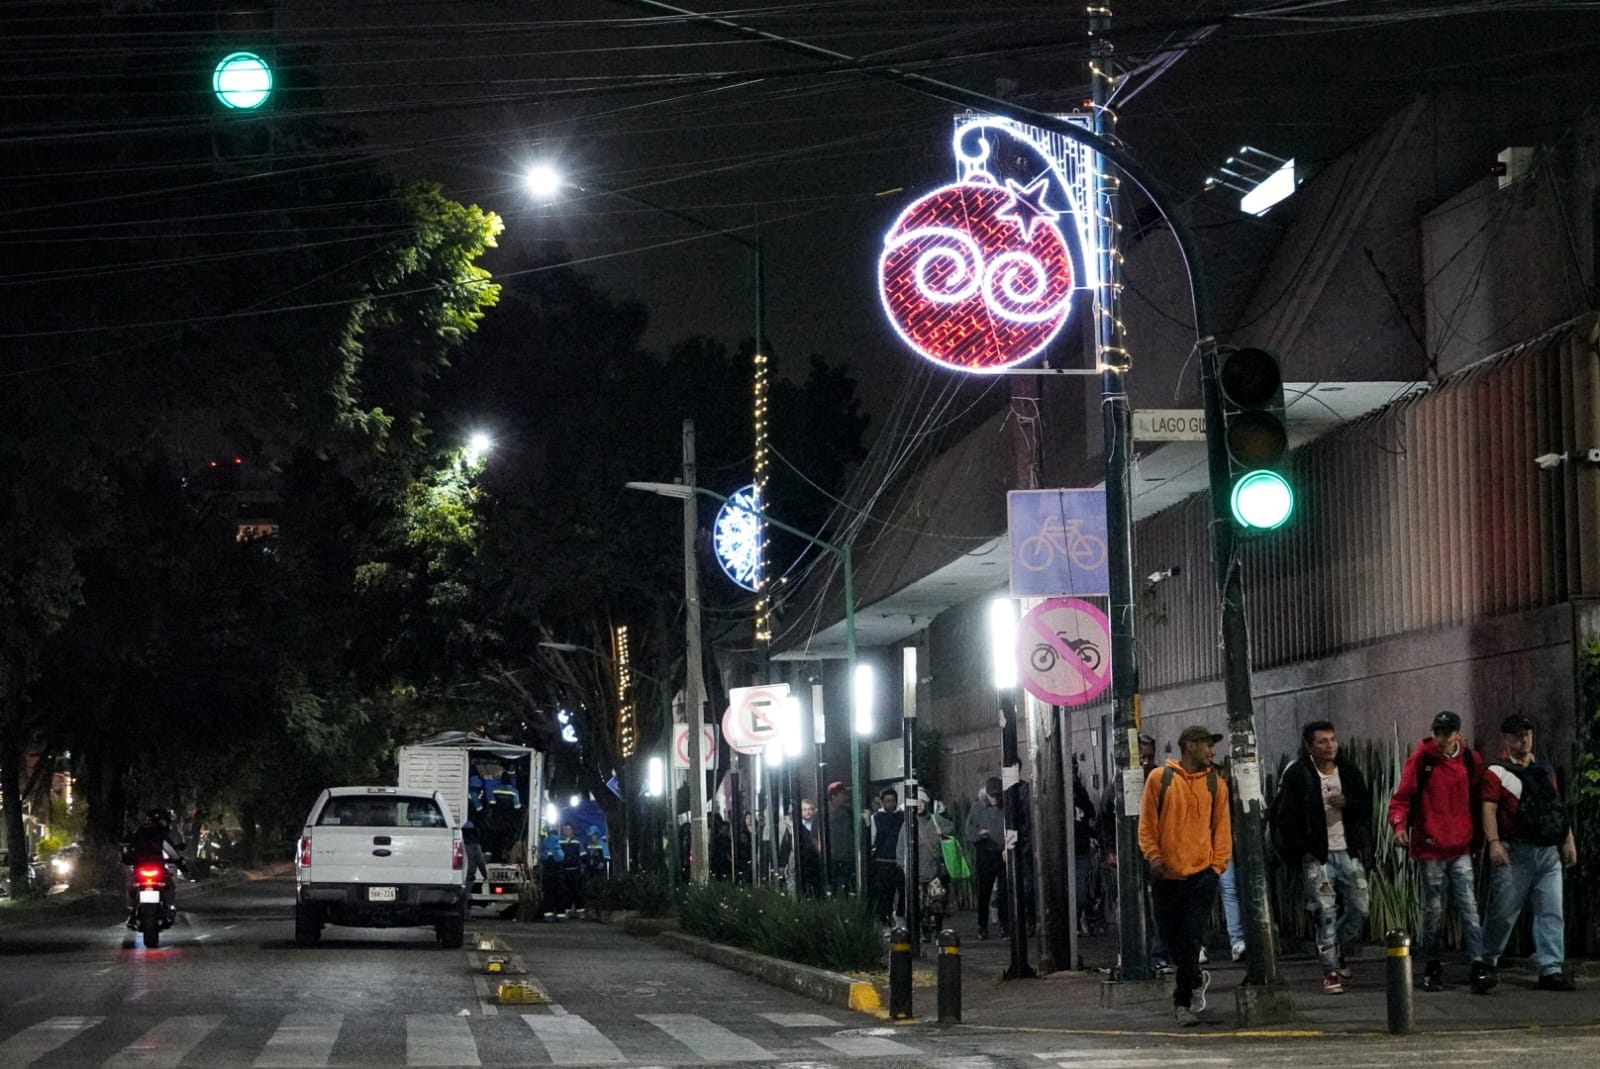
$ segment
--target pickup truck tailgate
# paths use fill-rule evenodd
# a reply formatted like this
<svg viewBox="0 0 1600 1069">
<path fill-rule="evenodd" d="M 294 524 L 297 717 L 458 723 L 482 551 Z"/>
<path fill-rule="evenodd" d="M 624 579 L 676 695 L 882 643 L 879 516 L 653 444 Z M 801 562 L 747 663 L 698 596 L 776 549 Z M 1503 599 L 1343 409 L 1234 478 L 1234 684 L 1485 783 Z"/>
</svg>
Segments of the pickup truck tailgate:
<svg viewBox="0 0 1600 1069">
<path fill-rule="evenodd" d="M 447 828 L 367 827 L 318 826 L 311 832 L 311 866 L 301 879 L 316 883 L 403 884 L 443 884 L 463 881 L 464 873 L 453 869 L 454 854 L 452 830 Z"/>
</svg>

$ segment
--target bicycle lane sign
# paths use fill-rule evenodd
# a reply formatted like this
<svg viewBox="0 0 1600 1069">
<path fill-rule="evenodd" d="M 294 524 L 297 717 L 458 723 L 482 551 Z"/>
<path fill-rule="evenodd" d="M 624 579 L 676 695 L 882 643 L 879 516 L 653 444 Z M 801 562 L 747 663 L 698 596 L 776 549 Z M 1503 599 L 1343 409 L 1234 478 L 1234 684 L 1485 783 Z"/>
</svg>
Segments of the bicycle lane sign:
<svg viewBox="0 0 1600 1069">
<path fill-rule="evenodd" d="M 1027 691 L 1047 704 L 1073 706 L 1090 703 L 1108 688 L 1111 682 L 1109 618 L 1095 606 L 1082 600 L 1054 598 L 1042 602 L 1027 613 L 1017 630 L 1017 650 L 1019 677 Z"/>
<path fill-rule="evenodd" d="M 1011 592 L 1012 598 L 1109 595 L 1105 493 L 1103 489 L 1057 489 L 1007 492 Z"/>
</svg>

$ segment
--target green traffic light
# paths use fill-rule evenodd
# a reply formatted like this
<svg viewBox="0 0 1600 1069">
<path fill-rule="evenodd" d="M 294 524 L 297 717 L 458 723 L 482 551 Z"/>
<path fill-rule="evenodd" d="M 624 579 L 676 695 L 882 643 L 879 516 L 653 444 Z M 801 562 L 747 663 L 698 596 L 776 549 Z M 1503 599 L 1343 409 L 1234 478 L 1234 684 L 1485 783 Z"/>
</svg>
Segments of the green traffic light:
<svg viewBox="0 0 1600 1069">
<path fill-rule="evenodd" d="M 238 51 L 225 56 L 214 68 L 212 83 L 214 94 L 225 107 L 238 110 L 256 109 L 266 102 L 273 89 L 273 75 L 270 67 L 262 57 L 252 52 Z"/>
<path fill-rule="evenodd" d="M 1246 529 L 1269 530 L 1282 526 L 1292 514 L 1294 506 L 1294 492 L 1286 479 L 1276 472 L 1268 470 L 1254 470 L 1240 477 L 1235 483 L 1232 491 L 1230 505 L 1235 520 Z"/>
</svg>

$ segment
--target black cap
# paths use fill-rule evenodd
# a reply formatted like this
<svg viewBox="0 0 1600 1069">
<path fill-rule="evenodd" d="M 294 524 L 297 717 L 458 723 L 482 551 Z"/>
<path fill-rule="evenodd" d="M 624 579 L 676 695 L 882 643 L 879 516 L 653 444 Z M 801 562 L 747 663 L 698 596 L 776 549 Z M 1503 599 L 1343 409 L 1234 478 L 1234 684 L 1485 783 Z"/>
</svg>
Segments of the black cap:
<svg viewBox="0 0 1600 1069">
<path fill-rule="evenodd" d="M 1502 722 L 1501 731 L 1505 734 L 1520 734 L 1525 731 L 1534 730 L 1534 724 L 1528 717 L 1519 713 L 1508 715 Z"/>
<path fill-rule="evenodd" d="M 1459 714 L 1448 710 L 1439 712 L 1432 721 L 1432 730 L 1436 733 L 1448 733 L 1459 731 L 1462 723 Z"/>
<path fill-rule="evenodd" d="M 990 777 L 986 780 L 985 787 L 985 793 L 992 797 L 1001 797 L 1003 793 L 1003 786 L 1000 777 Z"/>
<path fill-rule="evenodd" d="M 1213 744 L 1221 742 L 1224 737 L 1221 733 L 1216 733 L 1201 725 L 1191 725 L 1183 730 L 1179 737 L 1179 746 L 1193 742 L 1208 741 Z"/>
</svg>

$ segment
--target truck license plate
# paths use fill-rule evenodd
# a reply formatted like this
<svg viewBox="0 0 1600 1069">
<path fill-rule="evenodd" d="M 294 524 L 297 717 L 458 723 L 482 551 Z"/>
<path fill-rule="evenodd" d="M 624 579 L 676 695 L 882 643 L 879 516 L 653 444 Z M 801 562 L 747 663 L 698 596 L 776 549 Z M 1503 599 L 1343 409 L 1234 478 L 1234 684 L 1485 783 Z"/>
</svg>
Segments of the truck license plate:
<svg viewBox="0 0 1600 1069">
<path fill-rule="evenodd" d="M 161 899 L 161 895 L 159 890 L 153 890 L 141 889 L 139 893 L 139 901 L 141 904 L 148 903 L 160 903 Z"/>
<path fill-rule="evenodd" d="M 397 888 L 392 886 L 374 886 L 369 888 L 368 895 L 370 901 L 396 901 Z"/>
</svg>

